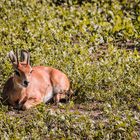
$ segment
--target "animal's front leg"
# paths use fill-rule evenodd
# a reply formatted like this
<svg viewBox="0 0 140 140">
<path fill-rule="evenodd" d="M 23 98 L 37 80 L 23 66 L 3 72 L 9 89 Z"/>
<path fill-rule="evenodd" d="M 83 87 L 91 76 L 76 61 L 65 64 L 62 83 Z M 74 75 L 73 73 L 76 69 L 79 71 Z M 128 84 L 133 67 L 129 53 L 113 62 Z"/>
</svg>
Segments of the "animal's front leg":
<svg viewBox="0 0 140 140">
<path fill-rule="evenodd" d="M 24 104 L 27 100 L 28 99 L 27 96 L 23 96 L 18 102 L 17 107 L 17 109 L 20 109 L 18 110 L 22 109 L 22 108 Z"/>
<path fill-rule="evenodd" d="M 22 109 L 25 110 L 26 110 L 39 104 L 42 102 L 41 99 L 34 98 L 30 98 L 23 104 Z"/>
</svg>

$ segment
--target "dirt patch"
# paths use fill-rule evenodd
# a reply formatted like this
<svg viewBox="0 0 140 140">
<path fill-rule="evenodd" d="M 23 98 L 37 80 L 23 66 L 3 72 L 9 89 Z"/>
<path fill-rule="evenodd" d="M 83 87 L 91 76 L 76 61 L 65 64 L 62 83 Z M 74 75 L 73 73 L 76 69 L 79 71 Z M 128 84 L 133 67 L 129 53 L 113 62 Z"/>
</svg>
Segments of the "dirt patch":
<svg viewBox="0 0 140 140">
<path fill-rule="evenodd" d="M 84 104 L 76 104 L 71 107 L 70 108 L 68 104 L 65 105 L 67 106 L 60 107 L 62 106 L 57 105 L 59 106 L 53 104 L 49 104 L 49 108 L 48 106 L 46 106 L 46 110 L 52 110 L 50 111 L 55 112 L 59 110 L 62 113 L 64 113 L 67 109 L 68 106 L 68 111 L 74 113 L 78 114 L 79 115 L 86 115 L 90 117 L 92 119 L 96 120 L 101 118 L 103 113 L 103 112 L 99 107 L 99 105 L 102 103 L 96 102 L 92 102 L 87 104 L 82 103 Z M 32 111 L 32 109 L 30 109 L 26 111 L 18 110 L 14 109 L 11 107 L 10 106 L 8 112 L 5 113 L 8 115 L 17 117 L 16 116 L 23 118 L 24 118 L 24 116 L 32 115 L 32 112 L 34 116 L 35 115 Z"/>
<path fill-rule="evenodd" d="M 74 112 L 80 115 L 86 115 L 90 117 L 92 119 L 98 119 L 102 116 L 103 112 L 99 107 L 99 104 L 102 104 L 98 102 L 90 102 L 92 103 L 80 104 L 76 104 L 73 106 L 69 108 L 69 112 Z M 58 107 L 53 105 L 50 110 L 55 112 L 58 108 Z M 66 109 L 64 108 L 59 108 L 59 112 L 60 110 L 63 114 L 64 113 Z"/>
</svg>

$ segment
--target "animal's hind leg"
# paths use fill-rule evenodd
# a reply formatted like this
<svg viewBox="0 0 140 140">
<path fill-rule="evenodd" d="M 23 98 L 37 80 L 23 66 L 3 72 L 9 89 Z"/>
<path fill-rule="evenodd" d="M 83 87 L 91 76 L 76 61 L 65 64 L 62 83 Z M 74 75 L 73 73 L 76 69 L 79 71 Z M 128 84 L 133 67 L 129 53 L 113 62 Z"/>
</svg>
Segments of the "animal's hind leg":
<svg viewBox="0 0 140 140">
<path fill-rule="evenodd" d="M 59 103 L 61 99 L 65 99 L 66 97 L 66 95 L 62 93 L 58 93 L 54 96 L 53 100 L 54 98 L 54 103 L 57 104 Z"/>
<path fill-rule="evenodd" d="M 57 94 L 53 97 L 54 103 L 55 104 L 57 105 L 59 103 L 60 99 L 60 94 Z"/>
</svg>

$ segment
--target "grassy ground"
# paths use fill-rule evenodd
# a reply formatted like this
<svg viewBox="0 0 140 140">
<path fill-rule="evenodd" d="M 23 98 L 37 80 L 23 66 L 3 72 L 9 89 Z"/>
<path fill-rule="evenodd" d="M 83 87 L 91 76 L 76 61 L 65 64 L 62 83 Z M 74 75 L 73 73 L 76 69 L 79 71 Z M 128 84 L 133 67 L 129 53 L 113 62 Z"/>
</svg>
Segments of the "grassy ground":
<svg viewBox="0 0 140 140">
<path fill-rule="evenodd" d="M 0 87 L 1 92 L 5 82 L 12 72 L 12 69 L 7 57 L 7 53 L 12 49 L 17 47 L 27 49 L 31 52 L 31 61 L 32 65 L 41 65 L 52 66 L 61 70 L 69 76 L 74 94 L 70 103 L 66 104 L 61 104 L 57 107 L 50 104 L 46 105 L 42 104 L 28 111 L 17 111 L 0 103 L 0 139 L 46 139 L 102 139 L 140 139 L 140 68 L 140 19 L 140 4 L 138 0 L 101 0 L 81 1 L 77 0 L 71 1 L 54 1 L 36 0 L 27 1 L 14 0 L 12 1 L 0 1 Z"/>
</svg>

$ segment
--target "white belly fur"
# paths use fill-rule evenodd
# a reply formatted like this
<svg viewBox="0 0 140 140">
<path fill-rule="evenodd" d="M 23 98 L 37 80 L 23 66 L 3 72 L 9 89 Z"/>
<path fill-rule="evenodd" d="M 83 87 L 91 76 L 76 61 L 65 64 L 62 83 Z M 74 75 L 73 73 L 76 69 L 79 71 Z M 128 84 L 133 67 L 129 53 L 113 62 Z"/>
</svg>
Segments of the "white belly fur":
<svg viewBox="0 0 140 140">
<path fill-rule="evenodd" d="M 48 93 L 45 97 L 44 95 L 43 102 L 46 103 L 53 97 L 53 92 Z"/>
</svg>

